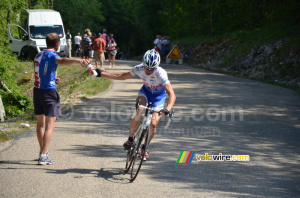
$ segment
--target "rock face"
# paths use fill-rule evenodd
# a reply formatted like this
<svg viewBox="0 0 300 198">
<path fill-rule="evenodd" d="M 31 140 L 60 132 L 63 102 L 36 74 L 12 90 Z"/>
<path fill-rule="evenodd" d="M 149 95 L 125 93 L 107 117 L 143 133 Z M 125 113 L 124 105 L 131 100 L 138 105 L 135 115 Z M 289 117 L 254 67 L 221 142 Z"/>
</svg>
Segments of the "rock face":
<svg viewBox="0 0 300 198">
<path fill-rule="evenodd" d="M 4 121 L 6 116 L 4 107 L 2 101 L 1 94 L 0 96 L 0 122 L 3 122 Z"/>
<path fill-rule="evenodd" d="M 184 63 L 196 67 L 217 71 L 232 73 L 242 76 L 262 80 L 266 80 L 288 85 L 295 85 L 300 86 L 300 69 L 299 62 L 300 52 L 296 50 L 291 49 L 283 56 L 280 52 L 284 44 L 288 42 L 288 37 L 271 43 L 262 45 L 254 48 L 245 56 L 234 57 L 230 54 L 235 47 L 239 44 L 239 41 L 230 41 L 227 39 L 220 39 L 215 42 L 203 42 L 197 45 L 179 45 L 179 49 L 184 56 Z"/>
</svg>

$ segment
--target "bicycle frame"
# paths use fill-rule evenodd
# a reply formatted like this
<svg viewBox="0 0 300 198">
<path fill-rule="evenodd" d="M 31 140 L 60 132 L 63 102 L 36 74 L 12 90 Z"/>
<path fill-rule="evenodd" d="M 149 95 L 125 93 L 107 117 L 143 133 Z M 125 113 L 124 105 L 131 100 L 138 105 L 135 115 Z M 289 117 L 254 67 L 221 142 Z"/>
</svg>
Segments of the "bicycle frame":
<svg viewBox="0 0 300 198">
<path fill-rule="evenodd" d="M 140 124 L 134 136 L 135 137 L 134 144 L 134 145 L 130 151 L 128 151 L 127 155 L 127 159 L 125 168 L 125 172 L 128 172 L 131 167 L 131 182 L 134 181 L 138 174 L 142 165 L 143 161 L 145 160 L 144 157 L 145 153 L 141 155 L 140 150 L 141 152 L 141 146 L 144 142 L 145 146 L 144 151 L 147 151 L 149 146 L 149 139 L 151 131 L 151 123 L 153 116 L 154 113 L 159 113 L 162 111 L 160 110 L 158 111 L 154 109 L 156 108 L 151 107 L 147 107 L 142 105 L 137 104 L 137 108 L 141 108 L 146 110 L 145 115 L 142 122 Z M 171 118 L 173 114 L 173 110 L 169 117 L 170 118 Z M 172 119 L 169 119 L 168 125 L 171 120 Z M 141 157 L 138 160 L 137 157 Z M 136 165 L 135 163 L 140 163 Z"/>
<path fill-rule="evenodd" d="M 160 113 L 160 111 L 156 111 L 155 108 L 151 107 L 147 107 L 142 105 L 139 105 L 138 108 L 141 108 L 146 110 L 144 119 L 143 120 L 140 125 L 139 130 L 141 126 L 142 130 L 139 131 L 142 131 L 148 129 L 149 131 L 149 133 L 147 135 L 149 136 L 151 132 L 151 122 L 153 115 L 153 113 Z M 149 143 L 150 142 L 146 142 L 146 150 L 148 150 Z M 148 140 L 149 141 L 149 138 L 147 138 Z"/>
</svg>

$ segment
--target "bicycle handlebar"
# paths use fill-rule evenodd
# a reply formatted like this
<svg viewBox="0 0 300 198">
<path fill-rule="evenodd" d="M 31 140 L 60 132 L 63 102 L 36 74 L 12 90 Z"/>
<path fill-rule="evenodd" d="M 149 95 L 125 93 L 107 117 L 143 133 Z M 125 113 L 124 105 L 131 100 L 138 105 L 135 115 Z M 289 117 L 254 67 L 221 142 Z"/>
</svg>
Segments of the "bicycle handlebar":
<svg viewBox="0 0 300 198">
<path fill-rule="evenodd" d="M 146 109 L 151 111 L 149 112 L 155 113 L 153 112 L 158 113 L 160 113 L 164 110 L 162 109 L 158 111 L 153 109 L 155 108 L 150 108 L 142 105 L 138 105 L 138 108 L 141 108 Z M 172 118 L 174 114 L 174 110 L 172 109 L 169 114 L 168 116 L 169 118 L 167 123 L 165 127 L 166 130 L 170 124 L 171 120 L 172 122 L 171 118 Z"/>
<path fill-rule="evenodd" d="M 155 108 L 151 108 L 141 105 L 139 105 L 138 108 L 141 108 L 150 110 L 151 112 L 160 113 L 164 110 L 162 109 L 158 111 L 153 109 Z M 172 117 L 174 114 L 174 110 L 172 109 L 169 114 L 168 117 L 172 118 Z"/>
</svg>

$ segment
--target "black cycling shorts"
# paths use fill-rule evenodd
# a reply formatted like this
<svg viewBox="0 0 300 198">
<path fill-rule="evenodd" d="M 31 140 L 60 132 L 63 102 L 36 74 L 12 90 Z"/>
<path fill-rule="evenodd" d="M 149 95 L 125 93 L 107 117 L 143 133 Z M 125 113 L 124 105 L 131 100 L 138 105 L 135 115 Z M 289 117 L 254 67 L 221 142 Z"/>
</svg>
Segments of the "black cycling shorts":
<svg viewBox="0 0 300 198">
<path fill-rule="evenodd" d="M 33 96 L 34 106 L 34 113 L 37 115 L 43 115 L 51 117 L 57 117 L 61 116 L 61 110 L 60 97 L 56 89 L 45 90 L 37 88 L 34 88 Z"/>
</svg>

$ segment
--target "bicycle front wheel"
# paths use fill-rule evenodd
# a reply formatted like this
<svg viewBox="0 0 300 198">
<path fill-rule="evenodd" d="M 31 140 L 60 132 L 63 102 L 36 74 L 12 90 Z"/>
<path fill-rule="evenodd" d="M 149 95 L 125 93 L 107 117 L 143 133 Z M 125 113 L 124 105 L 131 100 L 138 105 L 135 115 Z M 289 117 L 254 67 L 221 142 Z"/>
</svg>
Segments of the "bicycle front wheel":
<svg viewBox="0 0 300 198">
<path fill-rule="evenodd" d="M 144 130 L 143 131 L 140 137 L 136 148 L 133 154 L 132 162 L 131 177 L 131 182 L 135 180 L 141 168 L 142 164 L 144 160 L 143 160 L 145 156 L 145 152 L 143 153 L 141 153 L 142 148 L 142 144 L 145 142 L 148 143 L 149 135 L 149 130 L 148 128 Z"/>
<path fill-rule="evenodd" d="M 126 174 L 130 169 L 133 162 L 133 155 L 135 148 L 131 149 L 129 152 L 128 150 L 126 164 L 125 169 Z"/>
<path fill-rule="evenodd" d="M 130 149 L 127 153 L 127 156 L 125 168 L 125 173 L 127 173 L 130 169 L 132 165 L 134 160 L 134 156 L 136 152 L 136 149 L 137 147 L 135 142 L 134 144 L 131 149 L 131 151 Z M 139 140 L 140 136 L 141 136 L 143 131 L 142 130 L 140 125 L 136 133 L 135 134 L 134 139 L 135 139 Z"/>
</svg>

